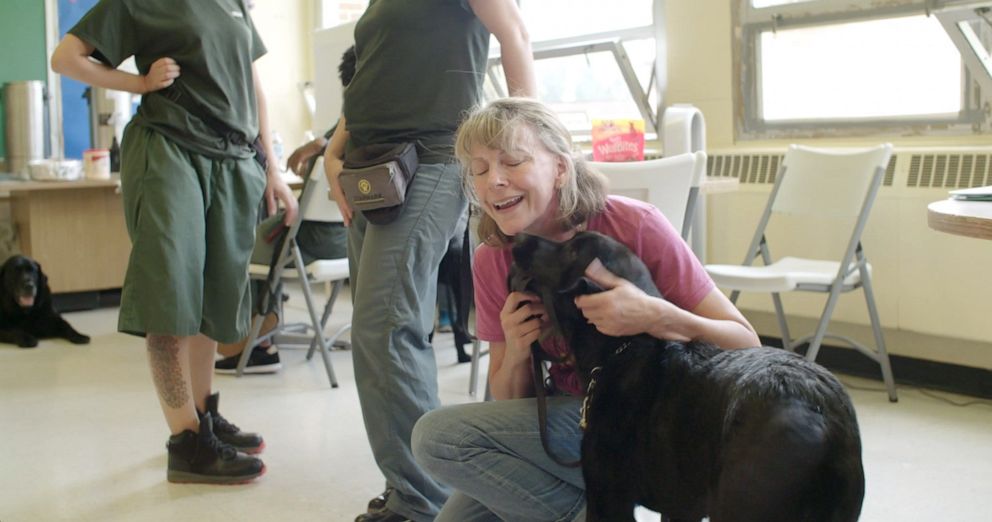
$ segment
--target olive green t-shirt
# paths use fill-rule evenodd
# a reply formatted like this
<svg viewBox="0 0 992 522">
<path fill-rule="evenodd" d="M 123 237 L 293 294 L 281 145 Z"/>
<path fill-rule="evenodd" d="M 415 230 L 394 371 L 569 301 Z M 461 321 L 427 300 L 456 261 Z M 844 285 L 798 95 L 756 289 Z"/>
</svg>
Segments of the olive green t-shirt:
<svg viewBox="0 0 992 522">
<path fill-rule="evenodd" d="M 253 151 L 247 145 L 227 142 L 187 108 L 195 106 L 194 112 L 206 112 L 232 129 L 241 133 L 250 141 L 258 134 L 258 117 L 251 65 L 253 61 L 265 54 L 266 50 L 254 27 L 243 0 L 100 0 L 69 32 L 95 47 L 94 57 L 115 68 L 133 54 L 139 72 L 146 75 L 153 62 L 163 57 L 172 57 L 181 68 L 180 76 L 169 89 L 177 91 L 171 94 L 191 98 L 195 102 L 178 105 L 158 91 L 144 95 L 133 122 L 156 130 L 185 148 L 210 156 L 233 157 L 250 157 Z"/>
<path fill-rule="evenodd" d="M 367 9 L 355 26 L 356 73 L 345 92 L 344 111 L 351 140 L 349 148 L 376 143 L 418 142 L 422 161 L 426 163 L 451 161 L 454 133 L 467 111 L 480 102 L 488 54 L 490 33 L 474 14 L 465 0 L 429 0 L 407 1 L 371 0 Z"/>
</svg>

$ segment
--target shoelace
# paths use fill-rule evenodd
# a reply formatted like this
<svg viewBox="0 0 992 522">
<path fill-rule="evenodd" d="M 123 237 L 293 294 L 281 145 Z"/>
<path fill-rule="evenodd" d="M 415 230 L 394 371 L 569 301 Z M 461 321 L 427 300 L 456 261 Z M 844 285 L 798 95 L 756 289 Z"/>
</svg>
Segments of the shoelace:
<svg viewBox="0 0 992 522">
<path fill-rule="evenodd" d="M 215 432 L 236 433 L 241 430 L 235 425 L 227 420 L 218 412 L 212 414 L 213 420 L 213 427 Z"/>
<path fill-rule="evenodd" d="M 214 435 L 206 438 L 207 445 L 219 455 L 224 460 L 231 460 L 237 457 L 238 450 L 234 447 L 222 441 Z"/>
</svg>

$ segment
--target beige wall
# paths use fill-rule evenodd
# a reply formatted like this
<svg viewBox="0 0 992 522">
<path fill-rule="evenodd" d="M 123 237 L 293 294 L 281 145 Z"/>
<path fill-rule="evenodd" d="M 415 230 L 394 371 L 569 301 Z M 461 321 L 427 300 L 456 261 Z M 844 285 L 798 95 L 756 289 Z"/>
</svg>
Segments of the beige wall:
<svg viewBox="0 0 992 522">
<path fill-rule="evenodd" d="M 313 61 L 311 39 L 315 18 L 314 0 L 256 0 L 252 18 L 268 50 L 267 54 L 256 62 L 267 98 L 271 129 L 279 133 L 284 142 L 285 156 L 289 155 L 294 148 L 303 142 L 304 133 L 313 126 L 300 87 L 301 83 L 312 79 Z"/>
</svg>

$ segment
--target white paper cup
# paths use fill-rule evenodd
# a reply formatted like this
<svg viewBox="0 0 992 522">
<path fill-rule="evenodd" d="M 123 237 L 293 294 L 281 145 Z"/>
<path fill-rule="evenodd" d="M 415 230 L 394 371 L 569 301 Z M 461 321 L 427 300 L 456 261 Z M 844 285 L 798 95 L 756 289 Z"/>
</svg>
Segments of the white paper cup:
<svg viewBox="0 0 992 522">
<path fill-rule="evenodd" d="M 110 179 L 110 153 L 108 149 L 88 149 L 83 152 L 83 167 L 84 175 L 87 179 L 102 180 Z"/>
</svg>

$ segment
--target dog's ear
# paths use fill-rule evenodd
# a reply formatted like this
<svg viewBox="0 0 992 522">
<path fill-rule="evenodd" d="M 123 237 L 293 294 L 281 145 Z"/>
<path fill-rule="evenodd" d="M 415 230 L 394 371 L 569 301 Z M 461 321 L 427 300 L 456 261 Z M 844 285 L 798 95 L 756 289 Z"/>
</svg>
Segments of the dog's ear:
<svg viewBox="0 0 992 522">
<path fill-rule="evenodd" d="M 50 293 L 47 275 L 43 271 L 39 263 L 34 260 L 30 260 L 33 266 L 37 275 L 37 291 L 39 296 L 47 298 Z"/>
</svg>

